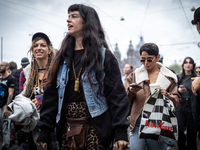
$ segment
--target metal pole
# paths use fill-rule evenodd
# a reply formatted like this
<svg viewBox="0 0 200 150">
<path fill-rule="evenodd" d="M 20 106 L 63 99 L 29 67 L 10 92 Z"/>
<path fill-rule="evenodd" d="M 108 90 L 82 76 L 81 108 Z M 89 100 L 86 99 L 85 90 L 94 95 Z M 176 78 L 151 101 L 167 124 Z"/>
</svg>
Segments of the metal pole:
<svg viewBox="0 0 200 150">
<path fill-rule="evenodd" d="M 3 37 L 1 37 L 1 63 L 3 60 Z"/>
</svg>

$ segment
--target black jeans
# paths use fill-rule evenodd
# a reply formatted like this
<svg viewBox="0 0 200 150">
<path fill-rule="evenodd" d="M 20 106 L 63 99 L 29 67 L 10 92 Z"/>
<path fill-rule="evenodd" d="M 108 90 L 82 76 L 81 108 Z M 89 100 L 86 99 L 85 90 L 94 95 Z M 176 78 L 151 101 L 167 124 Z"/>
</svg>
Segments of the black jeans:
<svg viewBox="0 0 200 150">
<path fill-rule="evenodd" d="M 20 148 L 19 149 L 37 150 L 37 148 L 33 140 L 32 133 L 33 132 L 27 133 L 24 132 L 20 130 L 17 132 L 18 144 Z"/>
<path fill-rule="evenodd" d="M 194 120 L 193 122 L 192 112 L 178 111 L 176 111 L 176 113 L 178 121 L 179 133 L 178 144 L 179 150 L 197 150 L 197 142 L 196 144 L 197 131 L 195 129 Z M 187 135 L 184 134 L 184 131 L 187 130 Z M 187 141 L 187 145 L 186 143 Z"/>
</svg>

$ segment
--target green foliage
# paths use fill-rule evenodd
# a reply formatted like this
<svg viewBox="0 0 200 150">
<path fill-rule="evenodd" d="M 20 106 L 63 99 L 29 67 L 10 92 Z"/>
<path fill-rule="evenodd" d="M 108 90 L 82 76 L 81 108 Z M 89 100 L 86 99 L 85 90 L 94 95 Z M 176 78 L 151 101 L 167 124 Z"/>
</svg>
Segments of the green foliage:
<svg viewBox="0 0 200 150">
<path fill-rule="evenodd" d="M 173 70 L 177 75 L 178 72 L 179 74 L 181 69 L 182 69 L 181 65 L 177 64 L 172 64 L 174 65 L 169 66 L 169 69 Z"/>
</svg>

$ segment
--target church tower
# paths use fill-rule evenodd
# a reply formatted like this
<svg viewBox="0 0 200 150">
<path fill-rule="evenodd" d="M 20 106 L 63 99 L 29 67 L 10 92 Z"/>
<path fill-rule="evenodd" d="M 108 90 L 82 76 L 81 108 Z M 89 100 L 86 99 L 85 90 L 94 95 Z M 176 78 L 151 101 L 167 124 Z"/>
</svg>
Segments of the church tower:
<svg viewBox="0 0 200 150">
<path fill-rule="evenodd" d="M 124 71 L 123 70 L 124 67 L 121 60 L 121 54 L 118 47 L 118 46 L 117 42 L 115 45 L 115 49 L 113 53 L 114 53 L 114 55 L 116 58 L 118 62 L 119 68 L 122 75 Z"/>
<path fill-rule="evenodd" d="M 141 66 L 142 64 L 140 61 L 140 54 L 139 50 L 140 52 L 140 48 L 144 43 L 143 36 L 140 36 L 140 40 L 138 44 L 136 46 L 136 50 L 134 54 L 135 58 L 136 58 L 135 61 L 135 67 L 137 68 Z"/>
<path fill-rule="evenodd" d="M 116 42 L 115 47 L 114 54 L 118 61 L 119 62 L 121 62 L 121 54 L 118 47 L 118 44 Z"/>
<path fill-rule="evenodd" d="M 129 64 L 134 65 L 134 61 L 135 63 L 134 59 L 135 60 L 134 52 L 133 43 L 132 45 L 132 41 L 131 39 L 128 50 L 127 51 L 127 59 L 126 64 Z"/>
<path fill-rule="evenodd" d="M 130 40 L 130 41 L 127 52 L 127 57 L 122 60 L 121 59 L 121 54 L 117 43 L 115 44 L 115 48 L 114 52 L 113 52 L 117 60 L 118 60 L 119 66 L 122 76 L 124 75 L 124 70 L 123 72 L 124 68 L 123 70 L 125 64 L 131 64 L 134 68 L 134 70 L 142 65 L 142 63 L 140 61 L 140 54 L 139 52 L 140 48 L 144 43 L 143 36 L 140 36 L 140 38 L 139 42 L 136 46 L 134 50 L 134 47 L 132 43 L 132 40 Z"/>
<path fill-rule="evenodd" d="M 140 36 L 140 40 L 136 47 L 136 51 L 139 51 L 141 46 L 144 44 L 143 36 Z"/>
</svg>

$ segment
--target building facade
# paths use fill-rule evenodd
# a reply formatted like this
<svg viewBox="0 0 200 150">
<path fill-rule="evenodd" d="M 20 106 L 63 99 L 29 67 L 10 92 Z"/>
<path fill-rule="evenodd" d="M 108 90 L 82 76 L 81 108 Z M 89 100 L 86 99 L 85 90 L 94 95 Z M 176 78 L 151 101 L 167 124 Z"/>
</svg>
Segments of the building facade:
<svg viewBox="0 0 200 150">
<path fill-rule="evenodd" d="M 139 43 L 136 45 L 135 50 L 133 44 L 132 45 L 132 41 L 130 41 L 129 46 L 127 52 L 127 57 L 122 60 L 121 58 L 121 54 L 117 43 L 115 46 L 114 54 L 118 61 L 120 70 L 121 72 L 122 77 L 124 74 L 124 73 L 123 69 L 125 64 L 129 64 L 133 65 L 134 69 L 134 70 L 142 65 L 142 63 L 140 61 L 140 56 L 139 52 L 140 48 L 144 43 L 143 37 L 141 35 Z"/>
</svg>

